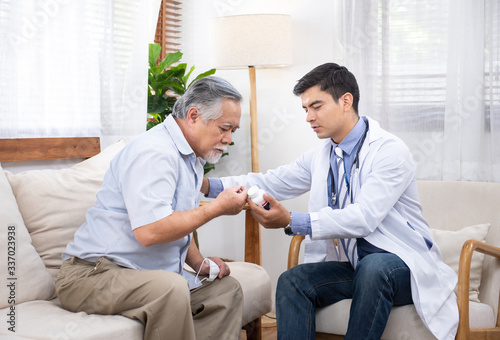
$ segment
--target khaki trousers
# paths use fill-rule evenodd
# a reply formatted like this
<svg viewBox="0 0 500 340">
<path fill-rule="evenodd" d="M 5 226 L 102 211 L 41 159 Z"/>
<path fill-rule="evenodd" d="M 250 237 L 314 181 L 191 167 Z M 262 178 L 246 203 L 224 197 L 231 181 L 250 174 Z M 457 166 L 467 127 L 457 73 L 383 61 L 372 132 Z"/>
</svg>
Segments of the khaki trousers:
<svg viewBox="0 0 500 340">
<path fill-rule="evenodd" d="M 90 314 L 117 314 L 138 320 L 145 325 L 144 340 L 184 339 L 240 339 L 243 304 L 243 298 L 241 288 L 237 280 L 229 276 L 209 282 L 205 281 L 201 287 L 190 291 L 186 280 L 179 274 L 162 270 L 138 270 L 121 267 L 104 258 L 95 263 L 90 262 L 73 257 L 63 263 L 56 281 L 56 291 L 63 308 L 74 312 L 83 311 Z"/>
</svg>

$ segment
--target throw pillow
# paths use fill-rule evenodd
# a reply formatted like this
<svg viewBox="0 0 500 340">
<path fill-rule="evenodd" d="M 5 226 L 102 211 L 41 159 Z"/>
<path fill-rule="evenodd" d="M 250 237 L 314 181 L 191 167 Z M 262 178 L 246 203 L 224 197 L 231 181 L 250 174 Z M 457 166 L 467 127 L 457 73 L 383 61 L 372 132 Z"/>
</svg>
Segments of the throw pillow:
<svg viewBox="0 0 500 340">
<path fill-rule="evenodd" d="M 478 225 L 471 226 L 455 231 L 431 229 L 431 233 L 441 252 L 444 262 L 448 265 L 458 274 L 459 260 L 461 251 L 464 243 L 468 240 L 475 240 L 484 242 L 490 228 L 490 224 L 480 224 Z M 469 297 L 470 301 L 480 302 L 478 298 L 480 284 L 482 272 L 482 267 L 484 256 L 482 253 L 475 252 L 472 257 L 470 272 L 470 282 Z M 457 286 L 455 289 L 455 294 L 457 291 Z"/>
<path fill-rule="evenodd" d="M 93 157 L 66 169 L 31 170 L 15 174 L 6 172 L 9 181 L 17 201 L 22 216 L 33 241 L 33 245 L 42 259 L 50 274 L 55 279 L 62 263 L 61 254 L 65 249 L 67 244 L 72 241 L 76 230 L 84 223 L 87 210 L 94 205 L 97 191 L 101 188 L 104 175 L 108 168 L 111 160 L 125 145 L 125 141 L 123 140 L 110 146 L 97 155 Z"/>
<path fill-rule="evenodd" d="M 0 271 L 2 278 L 2 286 L 0 300 L 0 309 L 6 308 L 12 305 L 34 300 L 49 300 L 55 296 L 54 282 L 45 267 L 40 257 L 32 245 L 32 241 L 24 223 L 8 181 L 2 168 L 0 166 L 0 200 L 1 204 L 0 215 Z"/>
</svg>

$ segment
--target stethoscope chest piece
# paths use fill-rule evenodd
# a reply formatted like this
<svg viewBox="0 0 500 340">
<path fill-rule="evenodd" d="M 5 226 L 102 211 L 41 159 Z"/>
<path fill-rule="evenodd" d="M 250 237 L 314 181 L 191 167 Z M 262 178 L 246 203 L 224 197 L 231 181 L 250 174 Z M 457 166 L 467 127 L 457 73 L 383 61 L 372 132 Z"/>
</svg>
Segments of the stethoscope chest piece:
<svg viewBox="0 0 500 340">
<path fill-rule="evenodd" d="M 335 205 L 337 200 L 337 194 L 333 192 L 332 191 L 331 200 L 332 205 Z"/>
</svg>

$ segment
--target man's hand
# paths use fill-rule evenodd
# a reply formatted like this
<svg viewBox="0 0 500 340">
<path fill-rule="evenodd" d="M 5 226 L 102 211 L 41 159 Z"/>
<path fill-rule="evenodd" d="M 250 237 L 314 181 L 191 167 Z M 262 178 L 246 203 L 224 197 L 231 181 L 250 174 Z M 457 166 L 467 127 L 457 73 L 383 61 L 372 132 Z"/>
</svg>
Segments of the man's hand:
<svg viewBox="0 0 500 340">
<path fill-rule="evenodd" d="M 243 186 L 234 186 L 223 191 L 219 194 L 215 200 L 211 203 L 217 206 L 221 215 L 235 215 L 239 213 L 243 208 L 246 202 L 247 196 L 247 189 Z"/>
<path fill-rule="evenodd" d="M 247 201 L 251 209 L 251 212 L 254 218 L 262 225 L 266 228 L 283 228 L 289 224 L 290 218 L 290 212 L 279 202 L 271 196 L 267 194 L 264 194 L 264 199 L 268 202 L 270 206 L 270 210 L 266 210 L 261 207 L 253 202 L 249 198 Z"/>
<path fill-rule="evenodd" d="M 228 265 L 221 259 L 218 257 L 210 257 L 209 259 L 216 263 L 219 268 L 219 273 L 217 277 L 221 278 L 230 274 L 230 269 Z M 210 271 L 210 265 L 206 262 L 202 262 L 202 267 L 200 271 L 200 275 L 209 275 Z"/>
</svg>

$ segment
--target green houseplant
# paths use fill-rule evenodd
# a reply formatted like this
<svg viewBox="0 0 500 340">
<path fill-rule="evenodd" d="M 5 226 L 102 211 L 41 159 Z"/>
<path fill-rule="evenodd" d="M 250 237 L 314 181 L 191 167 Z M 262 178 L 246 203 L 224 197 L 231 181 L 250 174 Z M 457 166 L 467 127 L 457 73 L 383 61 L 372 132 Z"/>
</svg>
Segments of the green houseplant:
<svg viewBox="0 0 500 340">
<path fill-rule="evenodd" d="M 186 63 L 178 63 L 181 59 L 183 54 L 180 52 L 174 52 L 166 54 L 165 58 L 159 62 L 157 62 L 161 52 L 161 46 L 156 43 L 149 45 L 149 62 L 148 85 L 148 98 L 147 107 L 148 113 L 147 126 L 147 130 L 164 121 L 167 116 L 172 113 L 172 109 L 178 97 L 184 94 L 189 87 L 195 80 L 212 75 L 216 72 L 215 68 L 202 73 L 190 82 L 189 79 L 195 69 L 195 65 L 188 69 Z M 205 163 L 205 174 L 214 168 L 214 165 L 210 163 Z M 223 156 L 228 155 L 225 152 Z"/>
</svg>

